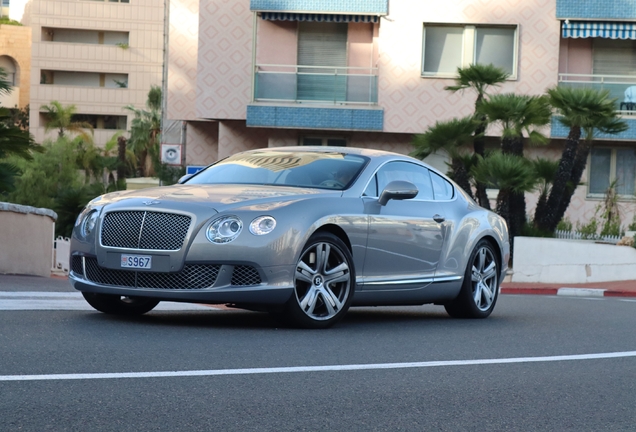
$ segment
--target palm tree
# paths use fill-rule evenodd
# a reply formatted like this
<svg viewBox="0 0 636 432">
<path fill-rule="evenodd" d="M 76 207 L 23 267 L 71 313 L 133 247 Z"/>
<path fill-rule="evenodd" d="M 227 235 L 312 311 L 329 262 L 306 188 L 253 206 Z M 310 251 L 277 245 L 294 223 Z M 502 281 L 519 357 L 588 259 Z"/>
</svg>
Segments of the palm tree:
<svg viewBox="0 0 636 432">
<path fill-rule="evenodd" d="M 518 95 L 509 93 L 492 96 L 482 102 L 478 109 L 478 113 L 486 117 L 489 123 L 500 125 L 502 132 L 501 146 L 503 154 L 512 154 L 520 157 L 524 157 L 524 133 L 528 138 L 529 142 L 535 144 L 545 144 L 549 139 L 536 129 L 548 124 L 551 116 L 551 110 L 546 96 L 538 96 Z M 526 206 L 524 193 L 520 191 L 511 191 L 510 196 L 510 218 L 515 221 L 510 225 L 511 237 L 521 235 L 521 230 L 526 222 Z"/>
<path fill-rule="evenodd" d="M 139 162 L 139 168 L 143 177 L 155 174 L 154 164 L 159 160 L 159 138 L 161 130 L 161 123 L 162 113 L 161 108 L 162 92 L 160 86 L 152 86 L 149 92 L 145 110 L 136 108 L 130 104 L 124 108 L 134 113 L 135 117 L 132 121 L 128 143 L 131 149 L 138 157 Z"/>
<path fill-rule="evenodd" d="M 488 186 L 500 189 L 496 201 L 496 212 L 506 220 L 509 228 L 509 239 L 512 252 L 515 233 L 521 233 L 522 226 L 514 216 L 513 194 L 521 194 L 533 190 L 537 181 L 532 165 L 528 160 L 520 156 L 512 154 L 506 154 L 498 151 L 490 154 L 472 169 L 472 173 L 476 180 Z"/>
<path fill-rule="evenodd" d="M 73 116 L 76 114 L 77 110 L 76 106 L 72 104 L 65 106 L 57 101 L 53 101 L 48 105 L 44 105 L 40 108 L 45 111 L 48 120 L 45 126 L 45 131 L 47 132 L 54 129 L 58 129 L 58 135 L 60 138 L 65 136 L 65 132 L 70 132 L 83 137 L 88 140 L 93 131 L 93 127 L 89 123 L 73 121 Z M 90 130 L 90 136 L 86 131 L 86 129 Z"/>
<path fill-rule="evenodd" d="M 451 157 L 449 176 L 472 197 L 471 179 L 470 172 L 470 159 L 463 156 L 462 149 L 465 145 L 471 142 L 476 125 L 474 118 L 472 116 L 459 119 L 454 119 L 443 122 L 437 122 L 424 133 L 415 135 L 412 144 L 416 149 L 410 155 L 419 159 L 424 159 L 430 155 L 444 150 Z"/>
<path fill-rule="evenodd" d="M 0 67 L 0 95 L 6 94 L 10 93 L 12 89 L 11 85 L 7 79 L 7 75 L 4 69 Z"/>
<path fill-rule="evenodd" d="M 570 129 L 569 131 L 552 187 L 545 206 L 539 212 L 535 213 L 534 223 L 537 228 L 547 232 L 553 232 L 567 210 L 573 194 L 581 179 L 582 174 L 585 169 L 592 140 L 596 131 L 608 134 L 617 134 L 627 129 L 627 124 L 619 118 L 616 109 L 616 99 L 611 99 L 609 90 L 599 90 L 591 88 L 573 88 L 560 86 L 548 90 L 551 105 L 556 109 L 561 123 Z M 582 131 L 585 136 L 581 143 Z"/>
<path fill-rule="evenodd" d="M 475 112 L 477 113 L 479 106 L 487 95 L 486 91 L 489 87 L 498 86 L 506 80 L 510 76 L 506 71 L 491 64 L 487 65 L 479 64 L 473 64 L 465 68 L 458 68 L 458 76 L 456 79 L 456 85 L 444 87 L 445 89 L 454 92 L 470 89 L 474 90 L 477 94 L 475 105 Z M 485 156 L 485 134 L 487 123 L 485 116 L 476 114 L 476 118 L 479 126 L 475 129 L 473 142 L 475 155 L 474 162 L 475 164 Z M 477 181 L 476 188 L 476 194 L 480 205 L 486 208 L 490 208 L 485 186 Z"/>
</svg>

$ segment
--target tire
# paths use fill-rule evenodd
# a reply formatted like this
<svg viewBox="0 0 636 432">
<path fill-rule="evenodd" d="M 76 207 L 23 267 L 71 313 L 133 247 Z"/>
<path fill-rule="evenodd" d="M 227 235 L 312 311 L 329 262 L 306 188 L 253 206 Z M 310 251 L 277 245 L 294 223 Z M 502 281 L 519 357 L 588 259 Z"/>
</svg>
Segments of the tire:
<svg viewBox="0 0 636 432">
<path fill-rule="evenodd" d="M 123 316 L 135 316 L 144 314 L 156 307 L 159 301 L 151 298 L 135 297 L 125 297 L 113 295 L 85 292 L 81 292 L 85 299 L 92 307 L 99 311 L 107 314 Z"/>
<path fill-rule="evenodd" d="M 455 318 L 485 318 L 489 316 L 494 308 L 498 297 L 499 285 L 500 264 L 497 259 L 497 255 L 491 244 L 486 240 L 481 240 L 475 247 L 469 258 L 462 287 L 458 296 L 451 302 L 444 305 L 448 314 Z"/>
<path fill-rule="evenodd" d="M 355 271 L 351 253 L 343 241 L 333 234 L 326 232 L 318 232 L 311 236 L 304 248 L 297 263 L 294 279 L 294 293 L 285 306 L 284 315 L 288 323 L 301 328 L 322 329 L 330 327 L 340 320 L 345 315 L 351 304 L 355 287 Z"/>
</svg>

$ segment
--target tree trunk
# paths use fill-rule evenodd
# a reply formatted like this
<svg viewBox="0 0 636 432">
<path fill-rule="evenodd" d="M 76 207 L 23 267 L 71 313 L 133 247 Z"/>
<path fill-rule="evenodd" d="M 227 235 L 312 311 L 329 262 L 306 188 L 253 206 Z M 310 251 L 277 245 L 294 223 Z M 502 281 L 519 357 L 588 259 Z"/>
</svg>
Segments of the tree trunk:
<svg viewBox="0 0 636 432">
<path fill-rule="evenodd" d="M 587 161 L 591 146 L 591 141 L 584 140 L 579 143 L 579 147 L 574 162 L 570 179 L 568 183 L 559 207 L 558 211 L 555 216 L 556 220 L 555 229 L 559 222 L 563 217 L 579 184 L 587 164 Z"/>
<path fill-rule="evenodd" d="M 571 180 L 574 164 L 577 154 L 581 133 L 581 129 L 576 125 L 571 128 L 565 144 L 554 181 L 545 207 L 543 213 L 535 213 L 534 223 L 537 228 L 547 232 L 554 232 L 559 221 L 560 208 L 565 204 L 565 209 L 569 203 L 569 197 L 567 203 L 563 203 L 568 185 Z"/>
<path fill-rule="evenodd" d="M 452 179 L 472 198 L 474 199 L 471 188 L 470 181 L 470 177 L 464 165 L 460 160 L 456 159 L 452 159 L 451 162 Z"/>
<path fill-rule="evenodd" d="M 484 116 L 480 116 L 480 126 L 475 131 L 475 137 L 473 141 L 475 155 L 480 155 L 482 159 L 485 157 L 485 139 L 483 135 L 486 129 L 486 121 Z M 475 182 L 477 203 L 483 207 L 490 210 L 490 203 L 486 191 L 486 187 L 483 183 Z M 474 157 L 473 161 L 476 166 L 480 159 L 476 156 Z"/>
<path fill-rule="evenodd" d="M 127 139 L 123 136 L 119 136 L 117 140 L 118 147 L 118 151 L 117 176 L 117 188 L 122 190 L 127 172 L 126 165 L 126 155 Z"/>
<path fill-rule="evenodd" d="M 510 206 L 510 219 L 509 228 L 511 238 L 521 235 L 522 229 L 526 222 L 526 205 L 524 192 L 509 192 Z M 523 142 L 522 137 L 517 137 L 513 138 L 502 138 L 502 152 L 505 154 L 510 154 L 523 157 Z"/>
</svg>

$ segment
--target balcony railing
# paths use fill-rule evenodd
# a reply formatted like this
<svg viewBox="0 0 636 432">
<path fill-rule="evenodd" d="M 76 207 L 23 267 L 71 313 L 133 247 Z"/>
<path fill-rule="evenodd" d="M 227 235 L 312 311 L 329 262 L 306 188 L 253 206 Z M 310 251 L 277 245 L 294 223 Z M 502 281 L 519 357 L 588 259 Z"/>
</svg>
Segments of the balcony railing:
<svg viewBox="0 0 636 432">
<path fill-rule="evenodd" d="M 611 98 L 617 98 L 617 109 L 623 114 L 627 114 L 636 115 L 636 101 L 631 101 L 625 94 L 627 89 L 634 86 L 633 95 L 636 99 L 636 75 L 605 75 L 583 74 L 565 74 L 559 73 L 559 85 L 571 87 L 588 87 L 605 90 L 609 90 Z"/>
<path fill-rule="evenodd" d="M 351 104 L 376 105 L 378 100 L 377 92 L 378 82 L 377 68 L 314 66 L 290 65 L 264 65 L 256 65 L 255 75 L 254 100 L 260 102 L 283 102 L 304 103 L 315 102 L 337 104 Z"/>
</svg>

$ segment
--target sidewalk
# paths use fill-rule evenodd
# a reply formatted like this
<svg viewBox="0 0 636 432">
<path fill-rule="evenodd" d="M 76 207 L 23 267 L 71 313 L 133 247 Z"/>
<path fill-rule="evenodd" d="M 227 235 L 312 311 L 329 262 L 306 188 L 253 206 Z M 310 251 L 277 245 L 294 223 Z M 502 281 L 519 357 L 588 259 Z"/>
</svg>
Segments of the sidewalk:
<svg viewBox="0 0 636 432">
<path fill-rule="evenodd" d="M 523 283 L 505 282 L 501 284 L 501 294 L 527 294 L 550 295 L 582 296 L 591 297 L 636 297 L 636 280 L 622 281 L 603 282 L 583 284 L 553 284 Z"/>
</svg>

